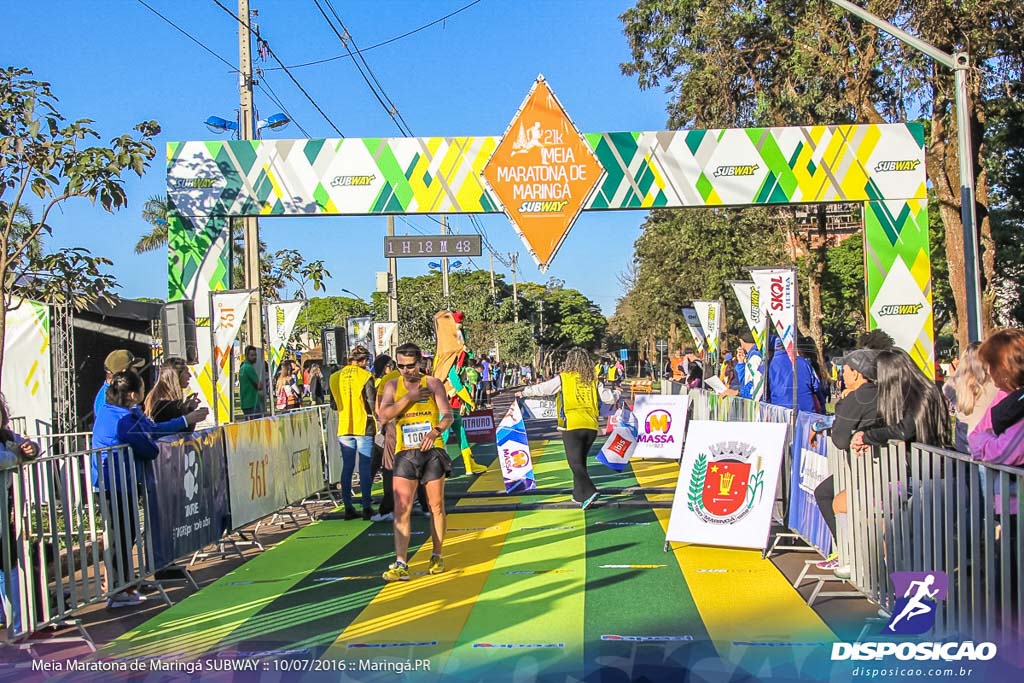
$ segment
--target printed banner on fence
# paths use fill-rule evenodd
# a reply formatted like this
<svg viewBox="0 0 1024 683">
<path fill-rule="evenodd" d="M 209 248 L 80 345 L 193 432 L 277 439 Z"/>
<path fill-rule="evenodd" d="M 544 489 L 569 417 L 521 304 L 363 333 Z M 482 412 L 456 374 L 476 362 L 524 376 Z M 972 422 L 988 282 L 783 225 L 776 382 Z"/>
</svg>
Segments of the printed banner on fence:
<svg viewBox="0 0 1024 683">
<path fill-rule="evenodd" d="M 349 346 L 350 351 L 357 346 L 362 346 L 372 353 L 374 348 L 374 327 L 372 317 L 368 316 L 362 316 L 360 317 L 350 317 L 346 319 L 346 328 Z"/>
<path fill-rule="evenodd" d="M 756 401 L 761 399 L 764 389 L 765 374 L 762 370 L 763 359 L 765 354 L 767 319 L 760 300 L 760 291 L 752 281 L 730 281 L 743 313 L 745 320 L 760 354 L 747 354 L 744 382 L 753 376 L 753 385 L 749 398 Z"/>
<path fill-rule="evenodd" d="M 227 469 L 223 431 L 219 427 L 183 438 L 167 438 L 159 441 L 159 454 L 153 462 L 153 485 L 149 492 L 150 508 L 147 512 L 152 528 L 151 536 L 156 567 L 161 568 L 220 539 L 227 529 L 229 519 Z"/>
<path fill-rule="evenodd" d="M 393 336 L 397 331 L 398 323 L 389 321 L 377 321 L 373 323 L 373 351 L 375 355 L 381 355 L 387 353 L 392 343 Z"/>
<path fill-rule="evenodd" d="M 695 420 L 690 423 L 665 540 L 719 546 L 765 549 L 768 541 L 775 497 L 783 455 L 787 425 L 767 423 L 730 423 L 725 430 L 722 422 Z"/>
<path fill-rule="evenodd" d="M 284 497 L 289 504 L 298 502 L 323 488 L 324 484 L 322 460 L 322 444 L 319 417 L 315 408 L 281 414 L 274 418 L 280 435 L 280 442 L 283 449 L 278 456 L 286 467 L 280 478 L 284 486 Z"/>
<path fill-rule="evenodd" d="M 331 409 L 326 411 L 326 442 L 327 446 L 325 460 L 327 464 L 327 482 L 334 484 L 341 482 L 341 474 L 342 464 L 340 443 L 338 441 L 338 414 L 336 410 Z"/>
<path fill-rule="evenodd" d="M 231 421 L 231 376 L 229 363 L 235 340 L 247 313 L 252 292 L 247 291 L 216 292 L 211 295 L 211 313 L 213 356 L 210 371 L 216 374 L 216 384 L 210 376 L 202 376 L 197 379 L 202 395 L 208 398 L 211 410 L 210 422 L 222 423 Z"/>
<path fill-rule="evenodd" d="M 13 298 L 11 307 L 5 314 L 6 333 L 4 340 L 4 356 L 7 360 L 2 377 L 2 392 L 12 411 L 11 417 L 25 419 L 20 427 L 26 434 L 35 435 L 51 433 L 53 423 L 53 403 L 50 349 L 50 322 L 49 307 L 44 304 L 28 300 Z"/>
<path fill-rule="evenodd" d="M 497 444 L 498 458 L 507 493 L 535 490 L 536 485 L 527 433 L 523 416 L 518 404 L 514 401 L 498 426 L 497 435 Z"/>
<path fill-rule="evenodd" d="M 792 362 L 796 363 L 796 270 L 779 268 L 750 269 L 752 278 L 763 300 L 762 306 L 767 310 L 768 315 Z"/>
<path fill-rule="evenodd" d="M 705 336 L 706 348 L 707 352 L 711 354 L 719 353 L 722 307 L 720 301 L 694 301 L 693 306 Z"/>
<path fill-rule="evenodd" d="M 685 321 L 698 349 L 703 349 L 706 345 L 706 339 L 704 331 L 701 325 L 700 319 L 695 309 L 691 307 L 683 307 L 682 311 Z"/>
<path fill-rule="evenodd" d="M 689 403 L 689 397 L 685 395 L 638 395 L 633 410 L 637 424 L 637 446 L 631 457 L 638 459 L 648 458 L 677 460 L 680 456 L 686 432 Z"/>
<path fill-rule="evenodd" d="M 552 399 L 529 398 L 525 398 L 521 400 L 523 408 L 523 414 L 526 419 L 557 419 L 557 412 L 556 401 Z"/>
<path fill-rule="evenodd" d="M 812 435 L 811 425 L 824 417 L 820 415 L 801 411 L 797 416 L 792 447 L 791 485 L 789 489 L 789 511 L 787 525 L 827 556 L 832 542 L 831 534 L 822 516 L 814 495 L 814 491 L 820 483 L 830 476 L 827 454 L 827 443 L 829 436 L 825 433 L 819 434 L 814 446 L 809 442 Z"/>
<path fill-rule="evenodd" d="M 231 516 L 231 528 L 236 529 L 279 510 L 288 504 L 283 483 L 279 479 L 283 459 L 280 455 L 284 450 L 279 430 L 274 418 L 266 418 L 224 425 L 228 475 L 230 483 L 229 497 Z"/>
<path fill-rule="evenodd" d="M 270 377 L 274 377 L 278 368 L 283 360 L 289 338 L 290 338 L 299 314 L 305 305 L 305 301 L 297 300 L 295 301 L 275 302 L 267 306 L 267 316 L 268 326 L 267 341 L 269 352 L 269 365 Z"/>
<path fill-rule="evenodd" d="M 496 443 L 496 431 L 492 409 L 486 410 L 476 410 L 461 418 L 463 428 L 465 432 L 467 440 L 472 443 Z"/>
</svg>

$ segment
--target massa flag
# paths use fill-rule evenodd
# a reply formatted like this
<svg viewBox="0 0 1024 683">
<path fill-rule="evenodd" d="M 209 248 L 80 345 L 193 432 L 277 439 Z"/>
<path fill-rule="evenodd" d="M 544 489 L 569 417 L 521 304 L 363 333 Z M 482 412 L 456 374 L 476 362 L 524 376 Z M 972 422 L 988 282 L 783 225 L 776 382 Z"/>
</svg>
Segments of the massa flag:
<svg viewBox="0 0 1024 683">
<path fill-rule="evenodd" d="M 511 406 L 499 424 L 496 437 L 499 463 L 507 493 L 535 490 L 536 485 L 527 433 L 523 416 L 516 400 Z"/>
</svg>

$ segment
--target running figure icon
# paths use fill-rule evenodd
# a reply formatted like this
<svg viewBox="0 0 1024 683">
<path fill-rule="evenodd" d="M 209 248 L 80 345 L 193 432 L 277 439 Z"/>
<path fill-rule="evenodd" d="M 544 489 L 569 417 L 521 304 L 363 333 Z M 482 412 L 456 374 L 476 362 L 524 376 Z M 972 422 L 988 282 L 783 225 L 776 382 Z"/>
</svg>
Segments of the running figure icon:
<svg viewBox="0 0 1024 683">
<path fill-rule="evenodd" d="M 925 602 L 926 598 L 933 600 L 941 593 L 940 589 L 930 590 L 935 582 L 935 575 L 930 573 L 922 581 L 911 581 L 903 597 L 909 599 L 904 606 L 903 610 L 888 624 L 887 630 L 896 633 L 895 625 L 905 618 L 908 622 L 913 618 L 931 613 L 934 609 L 934 603 L 930 605 Z"/>
</svg>

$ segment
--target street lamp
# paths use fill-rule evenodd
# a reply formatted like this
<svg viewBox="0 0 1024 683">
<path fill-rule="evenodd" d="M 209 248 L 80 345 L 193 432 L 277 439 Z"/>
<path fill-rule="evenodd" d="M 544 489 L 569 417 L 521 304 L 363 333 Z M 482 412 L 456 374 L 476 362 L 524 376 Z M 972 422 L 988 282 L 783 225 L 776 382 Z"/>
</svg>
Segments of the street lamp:
<svg viewBox="0 0 1024 683">
<path fill-rule="evenodd" d="M 255 124 L 256 137 L 259 137 L 258 132 L 263 129 L 279 130 L 284 128 L 290 123 L 290 119 L 286 115 L 281 113 L 270 115 L 267 119 L 259 119 Z M 231 131 L 237 134 L 239 130 L 239 126 L 237 121 L 228 120 L 218 116 L 209 116 L 204 122 L 208 129 L 214 132 L 223 133 Z"/>
<path fill-rule="evenodd" d="M 341 292 L 349 294 L 354 297 L 360 300 L 365 302 L 366 300 L 364 298 L 350 290 L 344 288 L 340 288 Z"/>
<path fill-rule="evenodd" d="M 438 262 L 432 261 L 427 264 L 429 269 L 436 270 L 443 270 L 443 265 Z M 462 261 L 456 260 L 450 263 L 450 268 L 457 269 L 463 266 Z"/>
</svg>

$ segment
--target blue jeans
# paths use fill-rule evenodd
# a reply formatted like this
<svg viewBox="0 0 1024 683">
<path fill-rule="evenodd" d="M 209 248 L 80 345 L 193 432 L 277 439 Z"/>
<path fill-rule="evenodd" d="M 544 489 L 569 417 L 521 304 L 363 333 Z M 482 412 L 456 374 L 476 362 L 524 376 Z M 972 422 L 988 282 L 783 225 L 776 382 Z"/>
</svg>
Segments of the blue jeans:
<svg viewBox="0 0 1024 683">
<path fill-rule="evenodd" d="M 4 572 L 0 567 L 0 617 L 0 621 L 10 622 L 6 624 L 10 633 L 20 633 L 22 628 L 20 611 L 19 582 L 18 572 L 16 568 L 12 568 L 10 572 Z M 5 611 L 9 605 L 10 611 Z M 17 550 L 12 547 L 12 552 Z M 6 604 L 9 597 L 10 603 Z"/>
<path fill-rule="evenodd" d="M 361 497 L 363 508 L 370 508 L 372 503 L 371 490 L 373 481 L 371 468 L 373 440 L 373 436 L 338 436 L 339 446 L 340 444 L 343 467 L 341 478 L 343 503 L 346 508 L 352 507 L 352 480 L 358 454 Z"/>
</svg>

